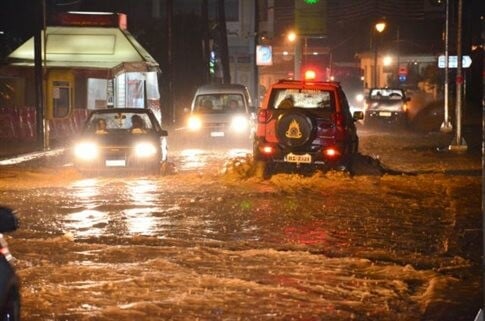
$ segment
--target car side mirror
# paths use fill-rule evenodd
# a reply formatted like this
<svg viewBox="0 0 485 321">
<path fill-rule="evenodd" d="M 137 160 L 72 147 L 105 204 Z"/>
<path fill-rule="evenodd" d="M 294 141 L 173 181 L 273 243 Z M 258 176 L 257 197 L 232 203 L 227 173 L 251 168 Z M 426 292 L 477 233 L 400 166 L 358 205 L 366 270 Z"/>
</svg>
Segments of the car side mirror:
<svg viewBox="0 0 485 321">
<path fill-rule="evenodd" d="M 163 129 L 160 131 L 160 136 L 167 137 L 168 135 L 168 131 Z"/>
<path fill-rule="evenodd" d="M 355 121 L 364 119 L 364 113 L 361 111 L 354 111 L 353 116 L 353 120 Z"/>
<path fill-rule="evenodd" d="M 0 233 L 10 232 L 15 231 L 18 227 L 18 220 L 13 210 L 10 209 L 5 207 L 0 207 Z"/>
</svg>

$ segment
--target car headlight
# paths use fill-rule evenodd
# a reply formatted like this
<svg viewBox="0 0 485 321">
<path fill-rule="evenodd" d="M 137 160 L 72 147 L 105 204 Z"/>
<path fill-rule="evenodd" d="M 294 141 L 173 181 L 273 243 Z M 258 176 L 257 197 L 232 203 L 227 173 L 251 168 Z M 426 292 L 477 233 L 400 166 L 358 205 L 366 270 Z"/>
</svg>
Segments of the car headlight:
<svg viewBox="0 0 485 321">
<path fill-rule="evenodd" d="M 200 118 L 196 116 L 191 116 L 188 118 L 187 125 L 189 129 L 190 130 L 195 131 L 199 130 L 202 126 L 202 122 Z"/>
<path fill-rule="evenodd" d="M 364 95 L 362 94 L 358 94 L 355 96 L 355 100 L 358 102 L 363 102 L 364 100 Z"/>
<path fill-rule="evenodd" d="M 246 130 L 249 126 L 249 122 L 247 118 L 241 115 L 236 115 L 238 116 L 234 116 L 231 121 L 231 127 L 234 131 L 238 132 L 242 132 Z"/>
<path fill-rule="evenodd" d="M 87 160 L 92 160 L 98 157 L 99 151 L 98 147 L 95 143 L 91 142 L 83 142 L 75 145 L 74 150 L 74 154 L 78 159 Z"/>
<path fill-rule="evenodd" d="M 142 143 L 137 143 L 135 146 L 135 153 L 137 157 L 150 157 L 156 154 L 157 150 L 155 146 L 151 143 L 144 142 Z"/>
</svg>

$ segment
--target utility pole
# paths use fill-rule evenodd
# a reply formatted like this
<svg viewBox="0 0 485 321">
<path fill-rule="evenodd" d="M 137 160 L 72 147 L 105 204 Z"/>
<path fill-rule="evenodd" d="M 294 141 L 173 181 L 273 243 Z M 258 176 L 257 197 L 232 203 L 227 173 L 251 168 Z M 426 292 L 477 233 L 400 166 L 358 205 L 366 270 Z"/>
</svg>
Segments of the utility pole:
<svg viewBox="0 0 485 321">
<path fill-rule="evenodd" d="M 166 0 L 166 19 L 167 41 L 167 68 L 166 72 L 167 86 L 167 100 L 166 98 L 167 109 L 171 116 L 171 124 L 174 124 L 176 121 L 176 117 L 175 106 L 173 102 L 173 53 L 173 0 Z"/>
<path fill-rule="evenodd" d="M 258 67 L 256 61 L 256 48 L 258 44 L 259 34 L 259 17 L 258 4 L 258 0 L 254 0 L 253 5 L 254 5 L 253 16 L 251 23 L 251 32 L 253 36 L 248 38 L 250 38 L 250 53 L 253 78 L 253 85 L 252 89 L 254 101 L 255 106 L 259 106 L 259 78 Z"/>
<path fill-rule="evenodd" d="M 225 15 L 225 11 L 224 0 L 218 0 L 218 18 L 220 34 L 220 51 L 222 63 L 223 75 L 223 84 L 230 84 L 231 82 L 229 62 L 229 58 L 227 38 L 226 20 Z"/>
<path fill-rule="evenodd" d="M 453 129 L 452 125 L 449 119 L 449 0 L 446 0 L 445 5 L 446 5 L 445 38 L 445 68 L 444 73 L 445 71 L 444 90 L 444 120 L 440 128 L 441 132 L 450 133 Z"/>
<path fill-rule="evenodd" d="M 209 66 L 210 52 L 209 29 L 208 6 L 208 0 L 202 0 L 201 7 L 201 13 L 202 35 L 203 39 L 202 39 L 203 75 L 203 83 L 209 83 L 210 79 Z"/>
<path fill-rule="evenodd" d="M 45 21 L 44 17 L 45 13 L 45 2 L 38 2 L 37 8 L 38 8 L 36 17 L 38 17 L 34 38 L 34 64 L 35 82 L 36 118 L 36 134 L 38 147 L 45 150 L 48 146 L 48 142 L 46 142 L 46 131 L 44 109 L 45 104 L 44 95 L 44 72 L 42 54 L 42 34 L 45 27 Z"/>
<path fill-rule="evenodd" d="M 302 55 L 302 37 L 299 35 L 296 36 L 295 42 L 294 63 L 294 80 L 301 80 L 301 75 Z"/>
<path fill-rule="evenodd" d="M 456 107 L 455 105 L 456 113 L 456 134 L 450 146 L 449 145 L 449 150 L 453 151 L 462 152 L 467 150 L 467 145 L 462 135 L 462 129 L 461 125 L 462 121 L 462 90 L 464 81 L 462 71 L 462 20 L 463 10 L 463 0 L 458 0 L 458 8 L 457 31 L 457 61 L 456 84 Z M 446 65 L 448 62 L 446 60 Z"/>
</svg>

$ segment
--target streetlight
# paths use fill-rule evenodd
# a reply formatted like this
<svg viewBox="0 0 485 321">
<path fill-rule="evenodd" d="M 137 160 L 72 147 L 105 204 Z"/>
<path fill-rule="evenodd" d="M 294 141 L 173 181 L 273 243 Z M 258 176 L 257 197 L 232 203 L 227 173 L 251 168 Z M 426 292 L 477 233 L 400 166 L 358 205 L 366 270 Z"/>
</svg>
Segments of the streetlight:
<svg viewBox="0 0 485 321">
<path fill-rule="evenodd" d="M 287 38 L 290 42 L 294 42 L 295 41 L 297 36 L 295 32 L 294 31 L 290 31 L 287 36 Z"/>
<path fill-rule="evenodd" d="M 373 32 L 374 38 L 374 55 L 373 82 L 373 86 L 376 87 L 378 86 L 377 77 L 377 72 L 378 52 L 377 37 L 377 33 L 382 33 L 385 29 L 387 24 L 383 21 L 381 21 L 376 23 L 374 27 L 377 32 Z"/>
<path fill-rule="evenodd" d="M 298 36 L 295 31 L 290 31 L 287 35 L 287 39 L 291 42 L 295 44 L 294 51 L 294 79 L 296 80 L 300 80 L 301 76 L 301 70 L 302 50 L 301 37 Z"/>
<path fill-rule="evenodd" d="M 383 65 L 386 67 L 388 67 L 392 65 L 393 63 L 393 58 L 390 56 L 386 56 L 384 57 L 383 58 Z"/>
</svg>

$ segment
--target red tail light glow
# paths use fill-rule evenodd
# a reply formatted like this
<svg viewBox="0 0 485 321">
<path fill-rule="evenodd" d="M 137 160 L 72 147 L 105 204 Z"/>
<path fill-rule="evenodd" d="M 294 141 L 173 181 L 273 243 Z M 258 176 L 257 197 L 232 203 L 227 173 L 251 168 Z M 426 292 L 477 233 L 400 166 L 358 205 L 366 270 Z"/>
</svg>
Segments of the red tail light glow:
<svg viewBox="0 0 485 321">
<path fill-rule="evenodd" d="M 332 158 L 340 155 L 340 152 L 336 149 L 331 147 L 324 150 L 323 153 L 326 157 Z"/>
<path fill-rule="evenodd" d="M 273 154 L 274 150 L 272 146 L 263 146 L 261 149 L 261 151 L 265 154 Z"/>
<path fill-rule="evenodd" d="M 315 80 L 316 78 L 316 72 L 313 70 L 306 70 L 304 76 L 305 80 Z"/>
</svg>

